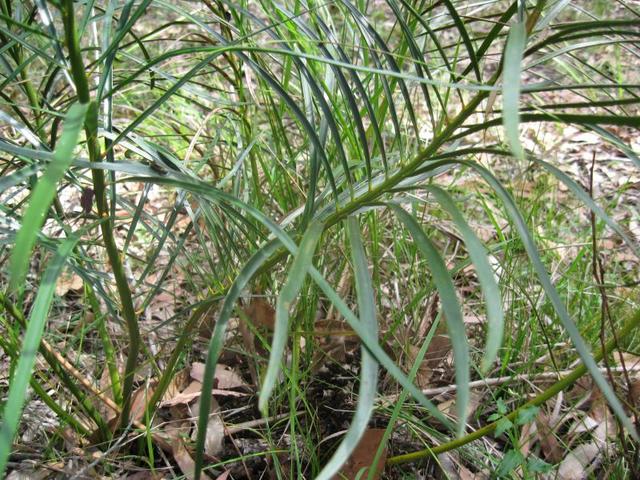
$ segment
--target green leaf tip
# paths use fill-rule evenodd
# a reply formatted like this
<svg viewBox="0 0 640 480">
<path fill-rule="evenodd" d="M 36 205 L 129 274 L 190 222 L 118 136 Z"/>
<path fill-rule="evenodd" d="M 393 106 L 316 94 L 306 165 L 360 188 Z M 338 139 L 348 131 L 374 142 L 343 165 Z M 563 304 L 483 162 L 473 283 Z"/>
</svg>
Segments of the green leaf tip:
<svg viewBox="0 0 640 480">
<path fill-rule="evenodd" d="M 525 22 L 517 22 L 510 30 L 505 48 L 504 57 L 503 82 L 502 90 L 503 108 L 503 124 L 507 141 L 515 157 L 521 160 L 524 160 L 524 151 L 519 136 L 519 131 L 520 117 L 519 108 L 521 88 L 521 75 L 522 61 L 527 38 Z"/>
<path fill-rule="evenodd" d="M 15 242 L 10 259 L 10 290 L 17 291 L 22 290 L 29 265 L 29 261 L 39 233 L 45 221 L 47 211 L 55 198 L 57 185 L 73 160 L 73 153 L 78 143 L 80 135 L 88 108 L 88 104 L 74 103 L 66 114 L 62 133 L 51 162 L 46 169 L 33 190 L 30 201 L 22 220 L 22 225 L 16 236 Z"/>
</svg>

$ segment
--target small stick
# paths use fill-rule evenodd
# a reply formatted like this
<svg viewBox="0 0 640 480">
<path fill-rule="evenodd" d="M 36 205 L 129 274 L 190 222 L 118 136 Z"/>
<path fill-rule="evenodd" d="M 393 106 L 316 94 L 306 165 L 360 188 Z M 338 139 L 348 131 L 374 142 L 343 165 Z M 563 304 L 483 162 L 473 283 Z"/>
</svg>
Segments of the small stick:
<svg viewBox="0 0 640 480">
<path fill-rule="evenodd" d="M 473 381 L 468 384 L 470 388 L 499 385 L 513 381 L 522 381 L 539 382 L 551 380 L 557 380 L 557 377 L 568 375 L 574 370 L 563 370 L 556 372 L 546 372 L 526 374 L 522 374 L 485 379 Z M 423 389 L 422 393 L 427 396 L 434 396 L 446 393 L 455 392 L 457 389 L 457 385 L 448 385 L 442 387 Z M 381 397 L 383 401 L 393 402 L 397 400 L 400 395 L 397 394 Z M 640 362 L 630 367 L 625 368 L 628 371 L 640 371 Z M 612 367 L 610 372 L 625 372 L 623 367 Z M 607 371 L 606 366 L 599 369 L 603 372 Z"/>
</svg>

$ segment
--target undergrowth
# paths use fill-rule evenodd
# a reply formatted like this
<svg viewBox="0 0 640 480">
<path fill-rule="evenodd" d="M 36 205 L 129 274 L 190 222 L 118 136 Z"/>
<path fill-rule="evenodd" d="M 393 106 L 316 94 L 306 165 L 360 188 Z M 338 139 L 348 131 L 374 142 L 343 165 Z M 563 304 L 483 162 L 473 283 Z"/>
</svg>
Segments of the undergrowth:
<svg viewBox="0 0 640 480">
<path fill-rule="evenodd" d="M 62 474 L 120 476 L 144 469 L 160 475 L 257 477 L 267 471 L 276 478 L 355 478 L 354 465 L 369 467 L 368 478 L 443 473 L 523 478 L 567 472 L 638 475 L 638 215 L 632 205 L 638 201 L 638 71 L 640 14 L 631 2 L 515 1 L 448 1 L 226 2 L 1 0 L 0 5 L 0 260 L 0 312 L 3 415 L 0 430 L 0 473 L 31 468 L 28 459 Z M 563 458 L 591 452 L 588 464 L 569 465 Z"/>
</svg>

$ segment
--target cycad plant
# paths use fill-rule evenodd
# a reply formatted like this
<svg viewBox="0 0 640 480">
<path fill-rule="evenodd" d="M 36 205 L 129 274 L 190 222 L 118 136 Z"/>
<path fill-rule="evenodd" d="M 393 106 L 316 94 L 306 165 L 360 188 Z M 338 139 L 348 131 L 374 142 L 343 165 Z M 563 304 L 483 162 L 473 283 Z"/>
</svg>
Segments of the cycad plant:
<svg viewBox="0 0 640 480">
<path fill-rule="evenodd" d="M 594 226 L 616 235 L 634 255 L 638 243 L 583 186 L 537 145 L 536 133 L 571 128 L 592 134 L 640 168 L 638 156 L 618 132 L 639 128 L 637 70 L 640 14 L 630 2 L 616 1 L 602 13 L 570 1 L 306 1 L 90 1 L 2 0 L 0 13 L 2 260 L 2 348 L 11 361 L 9 389 L 3 412 L 0 439 L 0 473 L 6 468 L 29 386 L 67 426 L 107 448 L 132 429 L 150 433 L 154 415 L 175 374 L 190 355 L 202 320 L 215 321 L 208 344 L 194 451 L 196 479 L 206 464 L 205 447 L 215 370 L 226 344 L 230 319 L 237 317 L 241 299 L 263 291 L 274 295 L 275 319 L 266 368 L 258 372 L 258 408 L 265 417 L 286 411 L 299 430 L 296 398 L 304 387 L 299 339 L 306 339 L 304 356 L 315 348 L 316 304 L 331 306 L 361 340 L 358 401 L 350 426 L 333 455 L 310 467 L 299 458 L 291 462 L 294 475 L 332 479 L 360 440 L 376 407 L 379 379 L 384 371 L 421 407 L 443 441 L 427 450 L 389 459 L 390 465 L 419 459 L 461 446 L 495 430 L 497 421 L 471 431 L 467 423 L 471 376 L 480 377 L 504 362 L 503 332 L 513 332 L 497 268 L 514 244 L 528 257 L 524 264 L 545 296 L 539 307 L 570 341 L 581 366 L 527 403 L 515 401 L 511 421 L 524 409 L 541 404 L 588 372 L 631 439 L 638 439 L 629 411 L 597 363 L 623 341 L 632 341 L 640 316 L 608 325 L 602 343 L 592 348 L 579 327 L 582 318 L 571 309 L 535 239 L 526 205 L 513 195 L 513 183 L 528 172 L 552 177 L 594 214 Z M 412 258 L 406 276 L 421 278 L 422 294 L 400 284 L 400 295 L 410 297 L 418 312 L 436 291 L 454 355 L 457 413 L 446 416 L 422 393 L 381 340 L 389 340 L 381 265 L 388 228 L 400 244 L 397 254 Z M 65 268 L 82 279 L 81 304 L 92 320 L 80 328 L 107 377 L 117 419 L 110 422 L 95 404 L 95 393 L 82 382 L 77 359 L 88 348 L 76 337 L 61 346 L 47 319 L 71 301 L 54 295 L 56 282 Z M 457 281 L 460 268 L 451 268 L 441 222 L 451 223 L 464 252 L 462 258 L 474 271 L 485 320 L 481 354 L 470 348 Z M 462 178 L 472 178 L 506 220 L 495 238 L 482 242 L 470 220 L 478 211 L 464 204 Z M 176 276 L 186 293 L 167 322 L 151 326 L 147 312 Z M 132 400 L 145 375 L 157 379 L 139 420 L 132 417 Z M 172 351 L 153 351 L 148 333 L 166 328 L 172 331 Z M 33 374 L 38 352 L 50 370 Z M 352 278 L 353 289 L 339 289 L 343 277 Z M 413 341 L 426 349 L 432 335 Z"/>
</svg>

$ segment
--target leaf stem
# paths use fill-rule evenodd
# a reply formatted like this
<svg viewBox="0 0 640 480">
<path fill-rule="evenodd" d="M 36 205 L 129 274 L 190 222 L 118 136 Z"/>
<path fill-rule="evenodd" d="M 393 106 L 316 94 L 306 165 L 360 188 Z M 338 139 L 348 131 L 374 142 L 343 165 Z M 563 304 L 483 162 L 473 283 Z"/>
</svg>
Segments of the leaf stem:
<svg viewBox="0 0 640 480">
<path fill-rule="evenodd" d="M 104 172 L 99 169 L 92 169 L 92 176 L 98 214 L 103 220 L 100 227 L 105 247 L 111 268 L 113 272 L 122 308 L 122 313 L 126 323 L 129 344 L 128 353 L 123 382 L 122 414 L 119 425 L 124 428 L 129 422 L 130 407 L 133 390 L 134 377 L 141 340 L 138 322 L 132 298 L 132 294 L 113 232 L 113 220 L 110 216 L 106 194 Z M 61 10 L 65 33 L 65 39 L 69 53 L 72 75 L 77 91 L 78 101 L 90 105 L 85 122 L 85 128 L 90 161 L 99 162 L 101 158 L 97 134 L 98 124 L 98 107 L 96 102 L 91 100 L 88 78 L 85 71 L 78 37 L 76 31 L 73 4 L 73 0 L 64 0 L 61 5 Z"/>
</svg>

